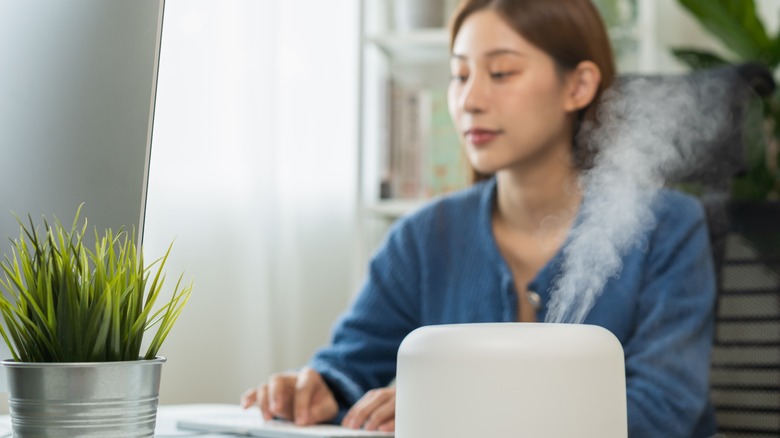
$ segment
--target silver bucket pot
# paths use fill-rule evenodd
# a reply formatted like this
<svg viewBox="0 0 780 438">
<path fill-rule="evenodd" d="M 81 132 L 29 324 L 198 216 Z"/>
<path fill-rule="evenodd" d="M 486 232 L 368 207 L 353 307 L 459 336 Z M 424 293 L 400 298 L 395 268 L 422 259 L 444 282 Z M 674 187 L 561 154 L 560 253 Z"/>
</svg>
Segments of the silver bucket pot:
<svg viewBox="0 0 780 438">
<path fill-rule="evenodd" d="M 9 406 L 13 430 L 15 438 L 39 437 L 43 438 L 88 437 L 117 438 L 154 437 L 162 365 L 166 360 L 163 356 L 150 360 L 115 362 L 78 363 L 23 363 L 7 360 L 1 362 L 6 369 L 9 388 Z"/>
</svg>

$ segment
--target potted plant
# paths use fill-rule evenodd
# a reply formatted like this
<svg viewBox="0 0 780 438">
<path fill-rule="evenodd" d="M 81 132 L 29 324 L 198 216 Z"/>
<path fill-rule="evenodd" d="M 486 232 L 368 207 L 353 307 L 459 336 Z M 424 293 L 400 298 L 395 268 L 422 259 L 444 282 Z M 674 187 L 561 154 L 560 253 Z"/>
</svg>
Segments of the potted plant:
<svg viewBox="0 0 780 438">
<path fill-rule="evenodd" d="M 57 219 L 52 226 L 44 219 L 43 229 L 39 230 L 30 218 L 28 227 L 20 220 L 20 236 L 13 241 L 12 254 L 0 262 L 0 309 L 5 325 L 0 331 L 14 358 L 1 362 L 7 373 L 10 396 L 10 411 L 15 438 L 92 436 L 153 437 L 155 427 L 161 368 L 166 359 L 156 354 L 190 296 L 192 285 L 182 286 L 180 277 L 169 300 L 160 299 L 164 278 L 163 269 L 171 249 L 161 258 L 147 266 L 140 251 L 136 249 L 133 233 L 105 231 L 102 236 L 94 230 L 95 244 L 91 250 L 85 243 L 87 220 L 78 228 L 80 207 L 72 226 L 67 230 Z M 144 332 L 154 328 L 154 334 L 142 356 L 141 351 Z M 155 309 L 158 301 L 165 302 Z"/>
<path fill-rule="evenodd" d="M 763 109 L 757 110 L 760 120 L 756 120 L 759 134 L 746 139 L 746 169 L 732 180 L 730 201 L 728 207 L 732 230 L 744 237 L 763 258 L 772 259 L 780 256 L 780 211 L 780 128 L 780 87 L 761 99 Z M 780 63 L 780 33 L 770 36 L 757 12 L 754 0 L 678 0 L 681 5 L 712 35 L 723 43 L 730 53 L 724 56 L 711 51 L 689 47 L 672 48 L 672 53 L 679 60 L 693 69 L 711 68 L 734 63 L 755 62 L 761 63 L 772 72 L 776 72 Z M 774 270 L 779 270 L 777 266 L 768 266 Z"/>
<path fill-rule="evenodd" d="M 775 72 L 780 64 L 780 35 L 770 36 L 756 10 L 753 0 L 732 1 L 728 0 L 678 0 L 681 5 L 710 33 L 722 42 L 732 53 L 728 56 L 722 56 L 711 51 L 688 47 L 673 48 L 672 52 L 677 59 L 694 69 L 710 68 L 733 63 L 751 62 L 759 62 L 765 65 L 770 71 Z M 748 143 L 747 168 L 745 172 L 734 179 L 732 186 L 732 198 L 738 200 L 764 201 L 780 199 L 780 125 L 780 89 L 763 99 L 764 136 Z"/>
</svg>

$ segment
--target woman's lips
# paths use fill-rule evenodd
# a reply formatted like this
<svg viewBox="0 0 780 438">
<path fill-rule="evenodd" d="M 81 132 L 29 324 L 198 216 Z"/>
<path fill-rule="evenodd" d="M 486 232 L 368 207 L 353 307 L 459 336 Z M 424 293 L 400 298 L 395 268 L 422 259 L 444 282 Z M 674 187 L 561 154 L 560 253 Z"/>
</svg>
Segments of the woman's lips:
<svg viewBox="0 0 780 438">
<path fill-rule="evenodd" d="M 466 132 L 466 137 L 468 141 L 476 146 L 480 146 L 485 145 L 489 143 L 495 139 L 499 134 L 500 136 L 501 131 L 481 129 L 471 129 Z"/>
</svg>

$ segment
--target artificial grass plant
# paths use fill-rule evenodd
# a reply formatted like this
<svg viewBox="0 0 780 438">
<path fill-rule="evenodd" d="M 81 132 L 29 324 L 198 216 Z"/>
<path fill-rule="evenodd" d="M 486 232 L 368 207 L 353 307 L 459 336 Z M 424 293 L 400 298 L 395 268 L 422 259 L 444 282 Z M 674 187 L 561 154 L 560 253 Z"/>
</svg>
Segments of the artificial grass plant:
<svg viewBox="0 0 780 438">
<path fill-rule="evenodd" d="M 139 360 L 144 332 L 157 327 L 142 359 L 154 358 L 190 296 L 193 285 L 182 287 L 180 276 L 169 300 L 154 310 L 155 305 L 160 297 L 165 277 L 163 269 L 171 250 L 170 245 L 164 256 L 148 266 L 144 265 L 143 255 L 136 248 L 133 235 L 121 230 L 115 235 L 109 228 L 101 237 L 95 228 L 95 249 L 88 249 L 83 240 L 87 227 L 87 221 L 78 229 L 80 206 L 72 226 L 67 230 L 56 218 L 53 227 L 44 219 L 44 230 L 40 233 L 29 216 L 29 228 L 20 219 L 20 237 L 12 242 L 12 257 L 6 255 L 0 263 L 2 270 L 0 274 L 0 309 L 5 325 L 0 331 L 15 360 L 23 362 L 95 362 Z"/>
</svg>

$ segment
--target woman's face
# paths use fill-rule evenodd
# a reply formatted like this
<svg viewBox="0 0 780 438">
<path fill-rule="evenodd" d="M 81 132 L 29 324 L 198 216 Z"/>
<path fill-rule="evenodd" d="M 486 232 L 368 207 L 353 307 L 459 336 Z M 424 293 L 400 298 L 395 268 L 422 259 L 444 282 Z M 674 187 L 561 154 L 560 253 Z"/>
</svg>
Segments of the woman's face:
<svg viewBox="0 0 780 438">
<path fill-rule="evenodd" d="M 533 162 L 556 151 L 571 154 L 571 131 L 565 82 L 557 71 L 554 61 L 549 55 L 529 43 L 500 18 L 496 12 L 486 9 L 470 14 L 462 25 L 454 41 L 451 63 L 451 81 L 448 92 L 449 110 L 457 129 L 462 137 L 469 160 L 476 170 L 482 173 L 491 173 Z"/>
</svg>

